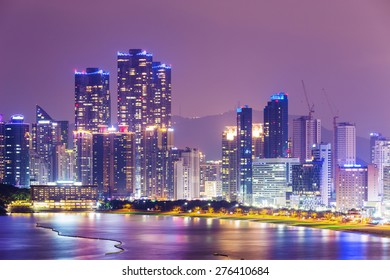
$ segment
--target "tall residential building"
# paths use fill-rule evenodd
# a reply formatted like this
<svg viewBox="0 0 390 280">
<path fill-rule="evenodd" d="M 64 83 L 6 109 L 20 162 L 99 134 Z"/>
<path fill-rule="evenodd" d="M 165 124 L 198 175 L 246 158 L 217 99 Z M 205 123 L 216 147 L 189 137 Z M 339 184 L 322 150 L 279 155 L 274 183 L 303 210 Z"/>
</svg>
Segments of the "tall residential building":
<svg viewBox="0 0 390 280">
<path fill-rule="evenodd" d="M 75 157 L 74 150 L 72 149 L 67 149 L 65 144 L 61 144 L 63 145 L 57 145 L 56 148 L 56 158 L 55 156 L 56 162 L 55 164 L 56 168 L 56 181 L 73 181 L 74 179 L 75 161 Z"/>
<path fill-rule="evenodd" d="M 386 140 L 385 137 L 383 137 L 381 133 L 373 132 L 374 133 L 370 133 L 370 162 L 373 163 L 374 163 L 375 149 L 376 141 L 379 140 Z"/>
<path fill-rule="evenodd" d="M 252 148 L 252 108 L 245 106 L 237 109 L 237 151 L 238 173 L 238 178 L 237 180 L 239 188 L 239 201 L 245 204 L 252 205 Z"/>
<path fill-rule="evenodd" d="M 271 101 L 268 102 L 264 109 L 264 154 L 265 158 L 283 158 L 288 157 L 288 98 L 287 94 L 283 93 L 271 95 Z"/>
<path fill-rule="evenodd" d="M 99 132 L 99 126 L 104 125 L 110 126 L 111 122 L 110 103 L 109 78 L 109 73 L 98 69 L 100 68 L 87 68 L 86 71 L 81 72 L 75 71 L 75 130 L 81 130 L 93 132 Z"/>
<path fill-rule="evenodd" d="M 152 63 L 153 55 L 140 49 L 130 49 L 128 53 L 122 53 L 118 52 L 117 56 L 118 70 L 118 124 L 128 125 L 131 132 L 141 133 L 142 129 L 148 125 L 153 125 L 151 114 L 153 105 L 152 86 L 153 73 L 152 70 Z"/>
<path fill-rule="evenodd" d="M 163 127 L 171 127 L 172 123 L 171 122 L 171 66 L 158 62 L 153 62 L 152 64 L 153 76 L 152 81 L 153 103 L 153 107 L 152 111 L 153 115 L 153 124 Z"/>
<path fill-rule="evenodd" d="M 368 182 L 367 197 L 367 201 L 370 202 L 382 202 L 383 194 L 383 188 L 381 191 L 379 188 L 379 170 L 377 165 L 375 164 L 369 164 L 367 165 L 368 173 Z"/>
<path fill-rule="evenodd" d="M 176 200 L 185 199 L 189 200 L 196 199 L 200 197 L 200 188 L 199 190 L 200 180 L 199 157 L 200 155 L 199 150 L 192 148 L 188 148 L 181 151 L 179 159 L 175 163 L 174 171 L 175 177 L 175 192 L 174 199 Z"/>
<path fill-rule="evenodd" d="M 321 143 L 319 144 L 315 144 L 312 151 L 313 155 L 313 160 L 318 162 L 322 161 L 320 188 L 322 203 L 323 205 L 328 206 L 329 204 L 329 200 L 332 196 L 334 192 L 333 178 L 332 167 L 332 152 L 330 143 Z"/>
<path fill-rule="evenodd" d="M 118 124 L 129 125 L 129 130 L 135 133 L 135 163 L 136 167 L 135 174 L 135 181 L 136 195 L 140 197 L 143 186 L 142 185 L 142 156 L 144 152 L 141 141 L 142 143 L 145 129 L 150 126 L 157 126 L 163 128 L 170 128 L 171 124 L 171 67 L 167 65 L 157 62 L 153 62 L 153 55 L 141 49 L 130 49 L 128 53 L 124 53 L 118 52 L 117 60 L 118 66 Z"/>
<path fill-rule="evenodd" d="M 222 167 L 222 162 L 220 161 L 200 161 L 200 191 L 201 195 L 206 193 L 206 184 L 208 184 L 212 189 L 214 185 L 215 187 L 215 191 L 217 194 L 217 189 L 220 185 L 220 196 L 222 196 L 222 183 L 221 179 Z"/>
<path fill-rule="evenodd" d="M 342 123 L 338 123 L 336 127 L 336 141 L 335 154 L 336 156 L 335 160 L 335 164 L 339 166 L 352 165 L 356 163 L 356 129 L 354 124 L 344 122 Z"/>
<path fill-rule="evenodd" d="M 293 120 L 293 128 L 292 151 L 292 157 L 300 159 L 301 163 L 305 163 L 307 160 L 312 160 L 312 149 L 313 145 L 321 142 L 321 121 L 318 119 L 313 119 L 311 115 L 307 116 L 302 116 L 298 118 Z"/>
<path fill-rule="evenodd" d="M 252 157 L 253 159 L 258 158 L 264 158 L 264 128 L 262 123 L 253 123 L 252 126 Z"/>
<path fill-rule="evenodd" d="M 383 213 L 386 218 L 390 218 L 390 165 L 386 166 L 384 166 L 383 171 Z"/>
<path fill-rule="evenodd" d="M 120 131 L 111 128 L 107 129 L 102 127 L 102 131 L 98 133 L 93 133 L 93 184 L 98 186 L 99 194 L 112 199 L 115 198 L 128 198 L 133 194 L 134 172 L 134 133 L 127 131 L 127 127 L 123 126 L 120 126 Z"/>
<path fill-rule="evenodd" d="M 13 115 L 10 122 L 5 125 L 5 176 L 3 181 L 4 183 L 22 187 L 30 187 L 30 172 L 29 167 L 30 161 L 29 144 L 30 140 L 29 129 L 29 124 L 24 123 L 24 115 Z"/>
<path fill-rule="evenodd" d="M 68 122 L 66 121 L 56 122 L 44 109 L 37 105 L 36 108 L 36 123 L 32 124 L 32 131 L 31 135 L 32 141 L 32 155 L 34 154 L 33 158 L 35 163 L 42 162 L 46 167 L 46 169 L 40 169 L 38 163 L 37 168 L 31 169 L 31 174 L 34 184 L 47 184 L 47 182 L 52 182 L 57 180 L 56 151 L 56 145 L 67 144 L 68 141 L 67 136 Z M 40 171 L 47 172 L 47 174 L 39 174 Z M 36 157 L 41 157 L 41 160 L 40 160 Z M 41 181 L 38 180 L 39 177 Z"/>
<path fill-rule="evenodd" d="M 338 211 L 345 212 L 352 209 L 362 209 L 366 200 L 367 202 L 368 176 L 368 168 L 358 165 L 346 165 L 344 166 L 338 166 L 336 170 L 336 207 Z"/>
<path fill-rule="evenodd" d="M 253 161 L 253 204 L 257 206 L 267 207 L 269 206 L 282 207 L 286 207 L 286 194 L 291 190 L 292 180 L 292 167 L 299 164 L 299 159 L 293 158 L 265 158 L 263 159 L 257 159 Z"/>
<path fill-rule="evenodd" d="M 304 209 L 311 210 L 315 210 L 322 205 L 321 192 L 321 173 L 323 161 L 316 161 L 312 160 L 305 163 L 293 166 L 292 171 L 292 190 L 295 197 L 299 199 L 299 207 Z"/>
<path fill-rule="evenodd" d="M 93 155 L 92 144 L 92 133 L 85 131 L 78 130 L 73 132 L 74 142 L 75 168 L 74 173 L 75 177 L 75 181 L 80 182 L 84 185 L 92 185 L 93 180 L 92 177 Z"/>
<path fill-rule="evenodd" d="M 376 165 L 377 165 L 378 169 L 379 178 L 379 194 L 381 197 L 383 193 L 384 181 L 384 169 L 386 166 L 390 166 L 390 140 L 382 137 L 381 138 L 377 138 L 373 144 L 372 151 L 372 163 Z"/>
<path fill-rule="evenodd" d="M 144 131 L 141 141 L 141 145 L 143 153 L 141 155 L 141 194 L 144 196 L 156 199 L 170 199 L 172 198 L 170 194 L 173 187 L 169 178 L 169 174 L 174 166 L 169 162 L 170 151 L 173 147 L 173 129 L 169 128 L 161 128 L 157 126 L 149 126 Z"/>
<path fill-rule="evenodd" d="M 222 135 L 222 194 L 223 198 L 227 200 L 234 201 L 237 199 L 238 191 L 237 174 L 238 170 L 237 151 L 237 126 L 226 126 L 224 131 Z"/>
<path fill-rule="evenodd" d="M 0 114 L 0 183 L 2 183 L 5 175 L 5 123 L 3 120 L 3 116 L 4 115 Z"/>
</svg>

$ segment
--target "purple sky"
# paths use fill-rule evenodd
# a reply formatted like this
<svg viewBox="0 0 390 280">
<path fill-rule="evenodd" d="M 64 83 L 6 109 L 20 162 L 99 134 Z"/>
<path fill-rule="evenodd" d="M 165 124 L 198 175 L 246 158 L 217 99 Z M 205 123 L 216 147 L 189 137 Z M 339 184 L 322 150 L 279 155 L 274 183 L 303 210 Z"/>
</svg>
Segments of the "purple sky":
<svg viewBox="0 0 390 280">
<path fill-rule="evenodd" d="M 233 1 L 173 1 L 134 1 L 128 0 L 92 1 L 69 0 L 65 1 L 47 0 L 0 0 L 0 113 L 4 114 L 7 120 L 12 113 L 25 113 L 28 122 L 33 121 L 35 104 L 39 104 L 55 118 L 73 120 L 74 69 L 82 70 L 87 67 L 99 67 L 110 72 L 113 107 L 116 108 L 116 52 L 136 48 L 142 48 L 154 54 L 154 59 L 173 65 L 173 113 L 185 116 L 201 116 L 221 113 L 234 108 L 239 104 L 247 104 L 258 110 L 263 109 L 271 94 L 282 91 L 289 93 L 290 114 L 308 114 L 300 80 L 305 81 L 310 100 L 315 103 L 315 115 L 323 120 L 326 126 L 330 127 L 332 114 L 321 89 L 325 88 L 328 95 L 339 111 L 340 121 L 348 121 L 357 123 L 357 134 L 367 136 L 371 130 L 381 131 L 390 137 L 390 42 L 390 1 L 383 0 L 351 1 L 330 0 L 324 1 L 263 1 L 259 0 Z"/>
</svg>

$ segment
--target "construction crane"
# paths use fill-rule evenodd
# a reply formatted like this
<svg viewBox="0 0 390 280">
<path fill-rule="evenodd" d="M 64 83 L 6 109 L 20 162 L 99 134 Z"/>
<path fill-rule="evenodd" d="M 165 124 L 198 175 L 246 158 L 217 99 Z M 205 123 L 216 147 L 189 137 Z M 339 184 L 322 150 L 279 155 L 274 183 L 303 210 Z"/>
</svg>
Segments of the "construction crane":
<svg viewBox="0 0 390 280">
<path fill-rule="evenodd" d="M 305 85 L 303 80 L 301 80 L 302 84 L 305 97 L 308 107 L 309 111 L 309 119 L 312 119 L 312 116 L 314 112 L 314 104 L 310 105 L 310 104 L 307 93 Z"/>
<path fill-rule="evenodd" d="M 339 118 L 338 113 L 338 111 L 333 104 L 333 107 L 326 92 L 324 88 L 322 88 L 322 90 L 327 101 L 329 107 L 333 116 L 333 123 L 334 129 L 336 128 L 337 124 L 337 119 Z"/>
</svg>

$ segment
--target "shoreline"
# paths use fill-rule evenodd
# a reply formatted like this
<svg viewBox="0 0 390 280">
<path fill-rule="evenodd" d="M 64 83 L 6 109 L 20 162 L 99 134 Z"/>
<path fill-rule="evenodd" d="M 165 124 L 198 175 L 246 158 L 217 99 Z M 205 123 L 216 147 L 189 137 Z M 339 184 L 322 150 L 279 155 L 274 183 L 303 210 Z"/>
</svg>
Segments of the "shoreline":
<svg viewBox="0 0 390 280">
<path fill-rule="evenodd" d="M 390 225 L 377 225 L 350 223 L 344 223 L 322 220 L 314 220 L 310 218 L 303 220 L 297 218 L 283 217 L 278 217 L 266 215 L 254 215 L 240 216 L 236 215 L 206 214 L 181 213 L 167 212 L 153 212 L 139 211 L 117 210 L 112 211 L 99 211 L 95 213 L 122 214 L 140 215 L 161 216 L 183 217 L 204 218 L 210 218 L 232 220 L 242 220 L 273 224 L 281 224 L 289 226 L 304 227 L 322 229 L 355 233 L 363 234 L 367 234 L 379 237 L 390 238 Z"/>
<path fill-rule="evenodd" d="M 122 241 L 112 239 L 108 238 L 90 237 L 76 235 L 72 235 L 64 234 L 52 227 L 48 226 L 41 225 L 40 223 L 36 223 L 36 227 L 39 228 L 47 229 L 57 233 L 58 236 L 74 238 L 78 238 L 94 240 L 100 240 L 116 242 L 119 244 L 115 244 L 114 247 L 120 251 L 114 252 L 108 252 L 104 255 L 119 254 L 125 251 L 124 248 L 121 247 L 123 243 Z"/>
</svg>

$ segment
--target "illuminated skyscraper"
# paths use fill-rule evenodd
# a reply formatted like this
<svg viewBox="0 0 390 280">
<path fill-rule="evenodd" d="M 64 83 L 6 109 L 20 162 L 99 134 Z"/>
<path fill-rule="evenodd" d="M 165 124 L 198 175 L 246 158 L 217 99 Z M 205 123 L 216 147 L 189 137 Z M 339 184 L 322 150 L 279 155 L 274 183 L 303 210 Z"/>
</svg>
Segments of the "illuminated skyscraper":
<svg viewBox="0 0 390 280">
<path fill-rule="evenodd" d="M 264 109 L 264 152 L 265 158 L 274 158 L 287 157 L 289 153 L 288 148 L 288 98 L 287 94 L 283 93 L 271 95 L 271 101 L 268 102 Z"/>
<path fill-rule="evenodd" d="M 252 150 L 252 155 L 253 159 L 258 158 L 264 158 L 264 128 L 262 123 L 253 123 L 252 126 L 252 143 L 253 147 Z"/>
<path fill-rule="evenodd" d="M 73 131 L 74 141 L 75 167 L 75 181 L 81 182 L 84 185 L 92 185 L 92 172 L 93 160 L 92 155 L 93 157 L 92 148 L 92 133 L 85 131 L 78 130 L 80 131 Z"/>
<path fill-rule="evenodd" d="M 173 147 L 173 129 L 161 128 L 157 126 L 150 126 L 145 129 L 141 142 L 142 150 L 143 152 L 141 156 L 141 192 L 143 196 L 145 196 L 156 199 L 172 199 L 172 195 L 173 187 L 172 183 L 169 179 L 169 174 L 172 170 L 173 166 L 169 159 L 171 154 L 170 152 Z"/>
<path fill-rule="evenodd" d="M 171 127 L 171 66 L 166 65 L 159 62 L 153 62 L 152 66 L 153 74 L 152 84 L 153 100 L 153 107 L 152 111 L 153 115 L 153 119 L 154 124 L 163 127 Z"/>
<path fill-rule="evenodd" d="M 200 161 L 200 192 L 207 197 L 215 199 L 217 196 L 222 197 L 222 187 L 221 174 L 222 168 L 221 161 Z M 207 185 L 213 190 L 207 190 Z M 210 195 L 212 193 L 219 194 L 214 196 Z"/>
<path fill-rule="evenodd" d="M 378 168 L 379 176 L 379 193 L 380 197 L 383 193 L 384 179 L 384 168 L 388 166 L 390 166 L 390 140 L 382 137 L 379 140 L 379 138 L 374 142 L 374 146 L 372 148 L 372 163 L 376 164 Z"/>
<path fill-rule="evenodd" d="M 302 116 L 298 118 L 293 120 L 293 140 L 292 146 L 293 150 L 292 153 L 292 157 L 300 159 L 301 163 L 305 163 L 307 160 L 312 160 L 312 149 L 313 145 L 321 142 L 321 121 L 318 119 L 313 119 L 311 115 L 307 116 Z"/>
<path fill-rule="evenodd" d="M 336 159 L 336 164 L 340 166 L 346 165 L 352 165 L 356 163 L 356 129 L 354 124 L 343 122 L 345 123 L 338 123 L 336 129 L 336 145 L 335 149 Z"/>
<path fill-rule="evenodd" d="M 238 190 L 237 179 L 238 170 L 237 157 L 237 126 L 226 126 L 222 136 L 222 194 L 223 198 L 227 200 L 234 201 L 237 199 Z"/>
<path fill-rule="evenodd" d="M 135 187 L 137 196 L 146 195 L 141 192 L 146 192 L 143 175 L 142 158 L 145 153 L 143 150 L 145 145 L 142 144 L 145 133 L 147 127 L 154 126 L 169 129 L 171 125 L 171 67 L 167 65 L 157 62 L 153 62 L 153 55 L 141 49 L 130 49 L 128 53 L 118 53 L 118 123 L 124 125 L 128 125 L 130 131 L 135 132 L 135 163 L 136 167 L 135 174 Z"/>
<path fill-rule="evenodd" d="M 252 138 L 252 108 L 245 106 L 237 109 L 237 151 L 238 173 L 238 180 L 237 178 L 239 189 L 239 201 L 246 204 L 251 205 L 252 203 Z"/>
<path fill-rule="evenodd" d="M 200 188 L 199 190 L 200 180 L 200 171 L 199 167 L 200 159 L 200 155 L 199 150 L 191 148 L 186 149 L 181 151 L 179 159 L 175 163 L 174 172 L 175 176 L 175 189 L 174 187 L 175 192 L 174 199 L 178 200 L 181 199 L 185 199 L 190 200 L 199 198 L 200 194 Z"/>
<path fill-rule="evenodd" d="M 128 132 L 126 126 L 120 126 L 120 131 L 111 128 L 107 129 L 103 128 L 101 132 L 93 134 L 93 184 L 98 186 L 99 194 L 112 199 L 115 198 L 128 198 L 133 194 L 134 172 L 134 133 Z"/>
<path fill-rule="evenodd" d="M 93 132 L 98 132 L 100 124 L 109 126 L 111 123 L 110 102 L 109 79 L 109 73 L 98 69 L 100 68 L 87 68 L 85 72 L 75 72 L 75 129 Z"/>
<path fill-rule="evenodd" d="M 320 188 L 322 203 L 323 205 L 328 206 L 329 204 L 329 200 L 334 192 L 333 178 L 332 165 L 333 167 L 332 160 L 332 152 L 330 143 L 322 143 L 314 145 L 312 152 L 313 154 L 313 160 L 318 162 L 322 162 Z"/>
<path fill-rule="evenodd" d="M 29 166 L 30 162 L 29 145 L 30 138 L 29 131 L 29 124 L 24 123 L 24 116 L 20 115 L 13 115 L 10 122 L 5 125 L 5 172 L 4 183 L 22 187 L 30 187 L 30 173 Z"/>
</svg>

